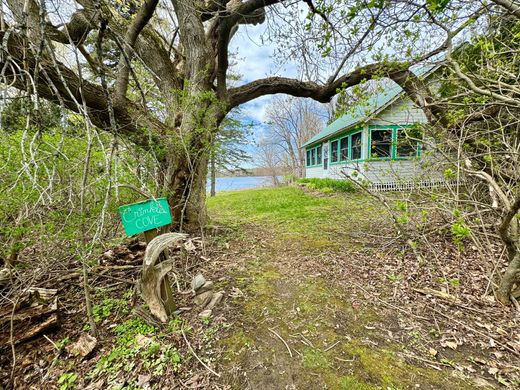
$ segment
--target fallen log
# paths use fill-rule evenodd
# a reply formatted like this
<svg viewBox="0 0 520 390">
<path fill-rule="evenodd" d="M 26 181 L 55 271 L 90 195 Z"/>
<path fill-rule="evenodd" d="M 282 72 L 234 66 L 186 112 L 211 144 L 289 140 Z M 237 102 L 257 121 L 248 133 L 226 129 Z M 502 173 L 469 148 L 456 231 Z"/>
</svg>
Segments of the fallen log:
<svg viewBox="0 0 520 390">
<path fill-rule="evenodd" d="M 59 319 L 57 290 L 37 288 L 30 288 L 25 293 L 24 297 L 19 299 L 14 311 L 12 307 L 5 307 L 0 309 L 0 347 L 4 347 L 12 343 L 18 344 L 34 338 L 50 330 L 59 326 Z M 11 335 L 11 323 L 12 325 L 12 338 Z"/>
</svg>

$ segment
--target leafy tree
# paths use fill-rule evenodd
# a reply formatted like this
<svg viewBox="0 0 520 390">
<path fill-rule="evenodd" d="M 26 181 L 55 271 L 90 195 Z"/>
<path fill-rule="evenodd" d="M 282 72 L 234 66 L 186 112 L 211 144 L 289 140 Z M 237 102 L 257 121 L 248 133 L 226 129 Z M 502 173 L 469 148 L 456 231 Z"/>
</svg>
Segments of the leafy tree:
<svg viewBox="0 0 520 390">
<path fill-rule="evenodd" d="M 25 129 L 28 126 L 35 129 L 49 130 L 60 126 L 62 120 L 62 116 L 59 105 L 43 100 L 39 102 L 38 110 L 34 110 L 34 104 L 27 97 L 21 96 L 13 96 L 7 99 L 7 104 L 1 109 L 0 120 L 0 128 L 8 132 L 14 132 Z"/>
<path fill-rule="evenodd" d="M 284 4 L 279 0 L 243 0 L 202 2 L 190 0 L 161 3 L 157 0 L 145 0 L 141 3 L 77 0 L 75 8 L 63 1 L 8 0 L 0 35 L 4 43 L 0 64 L 3 70 L 2 82 L 9 86 L 54 102 L 84 116 L 89 122 L 157 156 L 160 165 L 156 179 L 160 184 L 160 192 L 168 197 L 174 220 L 183 229 L 198 229 L 205 219 L 204 199 L 207 168 L 213 141 L 221 123 L 232 109 L 261 96 L 280 93 L 327 102 L 340 90 L 384 74 L 397 77 L 411 65 L 434 55 L 446 47 L 444 31 L 438 25 L 439 19 L 455 26 L 474 16 L 482 8 L 470 1 L 448 4 L 433 12 L 422 2 L 396 2 L 353 0 L 318 0 Z M 265 23 L 270 18 L 277 28 L 269 29 L 262 41 L 275 45 L 276 60 L 281 63 L 291 61 L 297 63 L 299 78 L 284 77 L 273 74 L 235 86 L 228 85 L 229 51 L 231 41 L 241 27 Z M 427 40 L 427 44 L 419 45 L 420 38 Z"/>
</svg>

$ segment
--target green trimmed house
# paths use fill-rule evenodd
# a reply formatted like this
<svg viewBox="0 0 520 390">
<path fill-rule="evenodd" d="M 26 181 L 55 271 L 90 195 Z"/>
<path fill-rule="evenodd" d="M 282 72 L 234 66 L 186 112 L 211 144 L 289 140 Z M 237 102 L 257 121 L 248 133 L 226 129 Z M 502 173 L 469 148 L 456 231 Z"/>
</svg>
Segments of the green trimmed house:
<svg viewBox="0 0 520 390">
<path fill-rule="evenodd" d="M 439 165 L 442 161 L 437 154 L 428 152 L 427 146 L 420 140 L 417 124 L 426 123 L 426 118 L 422 110 L 413 103 L 399 86 L 388 79 L 388 86 L 362 103 L 354 107 L 304 144 L 305 152 L 306 178 L 326 178 L 363 180 L 369 187 L 379 190 L 395 190 L 412 188 L 417 186 L 428 187 L 444 184 L 444 180 Z M 431 73 L 423 71 L 416 74 Z"/>
</svg>

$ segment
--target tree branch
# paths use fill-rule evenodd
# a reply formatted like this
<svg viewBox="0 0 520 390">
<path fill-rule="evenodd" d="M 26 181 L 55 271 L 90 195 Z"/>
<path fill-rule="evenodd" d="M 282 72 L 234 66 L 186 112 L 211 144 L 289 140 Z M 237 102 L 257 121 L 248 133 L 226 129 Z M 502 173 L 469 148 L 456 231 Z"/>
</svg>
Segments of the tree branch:
<svg viewBox="0 0 520 390">
<path fill-rule="evenodd" d="M 494 3 L 504 8 L 514 15 L 515 17 L 520 19 L 520 4 L 514 1 L 510 0 L 490 0 Z"/>
<path fill-rule="evenodd" d="M 239 87 L 228 89 L 230 107 L 234 107 L 247 102 L 264 95 L 282 93 L 297 97 L 308 97 L 313 99 L 322 103 L 327 103 L 338 93 L 341 88 L 347 88 L 359 84 L 364 80 L 386 73 L 388 77 L 392 77 L 407 70 L 413 63 L 406 62 L 393 64 L 385 63 L 379 63 L 371 64 L 358 68 L 351 72 L 340 77 L 334 81 L 323 85 L 313 82 L 281 77 L 269 77 L 264 79 L 260 79 Z"/>
<path fill-rule="evenodd" d="M 54 66 L 52 59 L 44 59 L 38 63 L 40 70 L 38 78 L 33 80 L 37 94 L 47 100 L 57 103 L 61 102 L 69 109 L 75 112 L 81 112 L 84 102 L 88 110 L 87 114 L 94 125 L 105 130 L 110 130 L 110 121 L 106 98 L 101 87 L 85 80 L 80 79 L 77 74 L 58 61 Z M 145 114 L 143 109 L 126 98 L 114 105 L 114 109 L 118 132 L 139 146 L 148 147 L 150 143 L 149 134 L 141 130 L 145 128 L 154 129 L 162 133 L 165 125 Z M 27 90 L 28 86 L 24 78 L 16 70 L 25 68 L 31 74 L 35 74 L 36 63 L 34 58 L 26 55 L 26 49 L 24 45 L 24 38 L 11 30 L 9 33 L 0 32 L 0 41 L 4 41 L 3 54 L 0 58 L 0 68 L 4 69 L 5 80 L 12 86 L 21 90 Z M 31 87 L 29 93 L 33 92 Z"/>
<path fill-rule="evenodd" d="M 123 52 L 120 57 L 119 62 L 118 77 L 116 81 L 115 94 L 118 99 L 123 98 L 126 94 L 129 81 L 129 72 L 131 64 L 132 52 L 138 37 L 153 15 L 159 0 L 146 0 L 139 10 L 132 24 L 125 35 Z"/>
<path fill-rule="evenodd" d="M 232 7 L 228 14 L 222 17 L 218 24 L 217 57 L 217 93 L 222 97 L 224 96 L 227 88 L 227 70 L 229 65 L 228 54 L 228 47 L 232 36 L 236 30 L 236 26 L 241 23 L 244 24 L 254 24 L 263 23 L 265 19 L 265 13 L 264 8 L 280 2 L 282 0 L 250 0 L 235 7 Z"/>
</svg>

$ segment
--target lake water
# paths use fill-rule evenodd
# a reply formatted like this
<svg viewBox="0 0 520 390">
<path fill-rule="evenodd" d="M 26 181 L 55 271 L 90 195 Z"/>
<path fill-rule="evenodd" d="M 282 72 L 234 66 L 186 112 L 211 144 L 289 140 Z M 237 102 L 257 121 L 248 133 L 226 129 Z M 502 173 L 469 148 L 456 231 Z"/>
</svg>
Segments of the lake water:
<svg viewBox="0 0 520 390">
<path fill-rule="evenodd" d="M 216 178 L 216 192 L 232 190 L 248 189 L 261 187 L 272 186 L 272 178 L 268 176 L 247 176 L 245 177 L 220 177 Z M 210 182 L 208 179 L 206 188 L 208 193 L 210 190 Z"/>
</svg>

